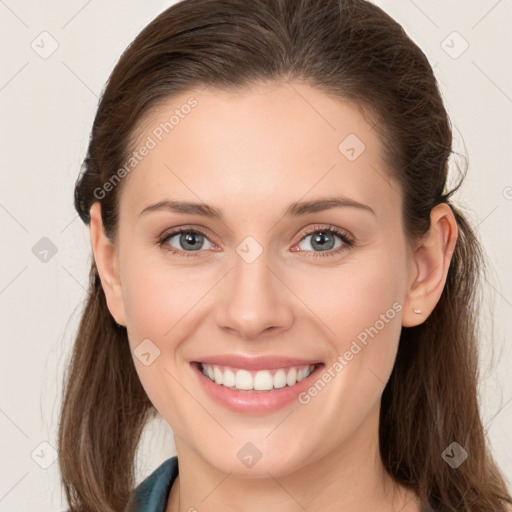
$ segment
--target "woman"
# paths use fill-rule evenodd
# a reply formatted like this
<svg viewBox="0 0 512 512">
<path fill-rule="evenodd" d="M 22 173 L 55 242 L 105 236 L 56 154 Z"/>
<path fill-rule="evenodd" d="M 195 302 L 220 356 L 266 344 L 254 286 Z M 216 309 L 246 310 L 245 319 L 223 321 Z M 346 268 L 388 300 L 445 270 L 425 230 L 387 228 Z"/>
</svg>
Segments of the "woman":
<svg viewBox="0 0 512 512">
<path fill-rule="evenodd" d="M 428 59 L 391 17 L 365 0 L 185 0 L 170 7 L 148 25 L 122 55 L 102 93 L 83 170 L 75 188 L 75 207 L 90 230 L 93 257 L 89 290 L 66 382 L 59 433 L 60 468 L 71 511 L 326 511 L 505 511 L 512 501 L 503 479 L 488 451 L 477 402 L 477 286 L 484 259 L 473 229 L 450 198 L 460 185 L 447 191 L 448 160 L 452 145 L 450 124 Z M 134 458 L 144 425 L 159 413 L 168 423 L 175 437 L 176 454 L 135 487 Z"/>
</svg>

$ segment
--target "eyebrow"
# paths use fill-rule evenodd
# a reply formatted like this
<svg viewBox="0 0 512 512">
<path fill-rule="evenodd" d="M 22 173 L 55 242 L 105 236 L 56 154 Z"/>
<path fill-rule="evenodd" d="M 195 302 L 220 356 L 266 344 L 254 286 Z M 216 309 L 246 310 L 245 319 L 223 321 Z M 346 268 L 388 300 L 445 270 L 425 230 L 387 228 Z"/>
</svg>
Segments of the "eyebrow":
<svg viewBox="0 0 512 512">
<path fill-rule="evenodd" d="M 375 211 L 369 206 L 349 198 L 343 197 L 333 197 L 293 203 L 285 210 L 283 217 L 297 217 L 308 214 L 315 213 L 339 207 L 352 207 L 367 211 L 376 216 Z M 204 203 L 199 203 L 164 200 L 157 203 L 147 206 L 139 213 L 139 217 L 146 213 L 162 210 L 180 214 L 189 214 L 202 216 L 217 219 L 223 221 L 224 219 L 221 211 Z"/>
</svg>

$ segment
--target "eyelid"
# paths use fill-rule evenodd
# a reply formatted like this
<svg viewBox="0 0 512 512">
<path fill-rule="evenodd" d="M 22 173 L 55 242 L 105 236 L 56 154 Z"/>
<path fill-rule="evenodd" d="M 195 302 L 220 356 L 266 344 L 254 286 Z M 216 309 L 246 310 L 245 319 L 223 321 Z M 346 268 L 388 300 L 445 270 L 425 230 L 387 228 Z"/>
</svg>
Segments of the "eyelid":
<svg viewBox="0 0 512 512">
<path fill-rule="evenodd" d="M 165 230 L 162 234 L 157 237 L 157 243 L 162 246 L 171 238 L 180 234 L 184 232 L 187 233 L 192 232 L 200 234 L 209 240 L 208 241 L 214 245 L 219 245 L 212 241 L 211 236 L 205 228 L 192 226 L 193 225 L 186 225 L 182 226 Z M 182 251 L 178 249 L 172 248 L 170 249 L 166 249 L 170 252 L 197 252 L 195 251 Z M 199 252 L 205 252 L 200 250 Z"/>
<path fill-rule="evenodd" d="M 310 228 L 306 228 L 304 233 L 300 240 L 304 237 L 312 234 L 316 232 L 326 232 L 330 231 L 335 232 L 339 236 L 343 236 L 352 241 L 355 241 L 355 237 L 347 230 L 343 228 L 336 226 L 328 224 L 315 224 Z"/>
</svg>

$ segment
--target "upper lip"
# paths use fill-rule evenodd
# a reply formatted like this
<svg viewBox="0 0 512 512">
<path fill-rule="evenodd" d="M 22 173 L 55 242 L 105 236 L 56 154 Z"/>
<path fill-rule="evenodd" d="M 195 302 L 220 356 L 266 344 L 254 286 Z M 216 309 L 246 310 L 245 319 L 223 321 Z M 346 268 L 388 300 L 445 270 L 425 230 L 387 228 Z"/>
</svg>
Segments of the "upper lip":
<svg viewBox="0 0 512 512">
<path fill-rule="evenodd" d="M 204 363 L 212 365 L 226 366 L 240 369 L 253 370 L 255 371 L 267 369 L 274 369 L 315 364 L 321 364 L 322 362 L 318 360 L 309 360 L 275 355 L 257 356 L 251 356 L 231 354 L 225 355 L 218 355 L 203 357 L 192 362 L 200 363 Z"/>
</svg>

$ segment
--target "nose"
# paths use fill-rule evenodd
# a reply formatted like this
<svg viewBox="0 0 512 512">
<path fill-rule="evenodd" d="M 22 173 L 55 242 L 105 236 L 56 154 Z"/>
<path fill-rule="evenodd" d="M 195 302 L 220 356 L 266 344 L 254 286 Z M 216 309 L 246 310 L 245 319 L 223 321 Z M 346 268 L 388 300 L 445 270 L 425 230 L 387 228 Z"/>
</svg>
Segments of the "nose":
<svg viewBox="0 0 512 512">
<path fill-rule="evenodd" d="M 234 259 L 234 267 L 225 278 L 219 290 L 220 297 L 216 307 L 216 321 L 220 328 L 245 340 L 255 340 L 269 334 L 276 336 L 279 332 L 289 330 L 293 323 L 293 301 L 297 301 L 284 276 L 277 265 L 273 265 L 267 257 L 267 253 L 263 252 L 255 261 L 249 263 L 239 256 Z"/>
</svg>

